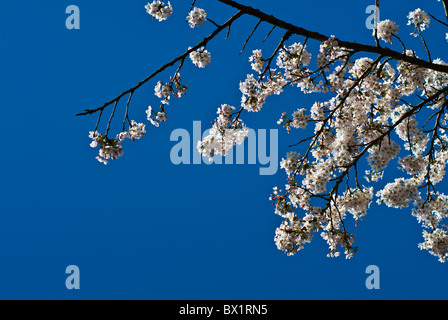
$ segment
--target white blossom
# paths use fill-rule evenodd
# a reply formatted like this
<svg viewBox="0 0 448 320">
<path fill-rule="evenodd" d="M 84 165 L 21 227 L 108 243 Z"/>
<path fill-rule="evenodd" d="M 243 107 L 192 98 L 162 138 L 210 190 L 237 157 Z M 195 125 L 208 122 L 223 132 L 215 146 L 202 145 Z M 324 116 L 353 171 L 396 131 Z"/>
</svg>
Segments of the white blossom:
<svg viewBox="0 0 448 320">
<path fill-rule="evenodd" d="M 189 56 L 192 61 L 194 65 L 198 66 L 200 68 L 204 68 L 211 63 L 211 54 L 203 47 L 195 51 L 192 51 Z"/>
<path fill-rule="evenodd" d="M 249 133 L 249 129 L 243 124 L 241 119 L 236 120 L 232 120 L 232 112 L 235 108 L 231 106 L 224 104 L 217 110 L 218 116 L 209 132 L 209 135 L 205 137 L 202 141 L 198 141 L 197 148 L 202 155 L 211 158 L 215 155 L 218 154 L 225 156 L 230 149 L 235 145 L 242 143 Z"/>
<path fill-rule="evenodd" d="M 149 14 L 154 18 L 152 19 L 157 19 L 160 21 L 166 20 L 172 13 L 173 9 L 169 1 L 166 6 L 163 1 L 154 1 L 150 4 L 149 2 L 146 6 L 145 4 L 145 9 L 146 9 L 148 14 Z"/>
<path fill-rule="evenodd" d="M 259 49 L 255 50 L 253 50 L 253 54 L 249 57 L 249 62 L 251 62 L 251 68 L 255 71 L 261 73 L 262 70 L 264 66 L 264 61 L 262 57 L 262 51 Z"/>
<path fill-rule="evenodd" d="M 448 257 L 448 233 L 445 229 L 437 228 L 430 232 L 423 230 L 424 242 L 418 245 L 421 250 L 427 250 L 431 254 L 439 258 L 439 261 L 445 263 Z"/>
<path fill-rule="evenodd" d="M 204 9 L 194 7 L 189 13 L 187 17 L 187 21 L 189 24 L 191 28 L 193 28 L 204 24 L 205 20 L 206 20 L 207 14 Z"/>
<path fill-rule="evenodd" d="M 430 16 L 419 8 L 409 13 L 407 17 L 409 19 L 407 25 L 414 25 L 415 29 L 419 29 L 421 31 L 425 30 L 429 25 L 430 21 Z M 419 35 L 415 32 L 414 32 L 410 34 L 415 36 Z"/>
<path fill-rule="evenodd" d="M 416 181 L 412 179 L 397 178 L 394 182 L 388 184 L 381 190 L 377 192 L 378 203 L 385 203 L 388 207 L 401 208 L 408 207 L 412 201 L 417 200 L 420 196 L 417 186 Z"/>
<path fill-rule="evenodd" d="M 391 42 L 392 44 L 392 34 L 397 34 L 398 32 L 398 26 L 392 21 L 388 19 L 387 20 L 381 21 L 378 24 L 377 31 L 377 35 L 378 37 L 386 42 Z"/>
<path fill-rule="evenodd" d="M 123 136 L 121 134 L 117 135 L 116 139 L 111 139 L 104 137 L 99 133 L 90 131 L 89 136 L 94 141 L 89 145 L 93 148 L 100 146 L 99 154 L 96 158 L 98 161 L 106 165 L 108 164 L 108 159 L 116 159 L 124 154 L 121 146 L 122 140 L 121 140 Z"/>
<path fill-rule="evenodd" d="M 144 124 L 142 123 L 137 123 L 136 121 L 132 120 L 131 123 L 129 130 L 129 136 L 132 140 L 136 139 L 140 139 L 146 132 L 146 129 Z"/>
</svg>

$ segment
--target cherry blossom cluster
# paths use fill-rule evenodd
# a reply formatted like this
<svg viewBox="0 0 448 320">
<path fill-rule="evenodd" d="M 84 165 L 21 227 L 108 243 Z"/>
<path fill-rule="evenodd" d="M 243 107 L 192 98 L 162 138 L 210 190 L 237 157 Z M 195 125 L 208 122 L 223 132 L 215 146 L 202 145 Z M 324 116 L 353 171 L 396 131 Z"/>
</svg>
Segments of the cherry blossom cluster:
<svg viewBox="0 0 448 320">
<path fill-rule="evenodd" d="M 378 23 L 377 30 L 377 36 L 381 39 L 386 42 L 391 42 L 392 44 L 392 34 L 397 34 L 398 32 L 398 26 L 392 21 L 388 19 L 387 20 L 381 21 Z"/>
<path fill-rule="evenodd" d="M 170 100 L 171 96 L 179 98 L 183 96 L 188 88 L 188 86 L 181 84 L 181 77 L 179 72 L 177 72 L 174 77 L 170 77 L 170 82 L 164 84 L 162 81 L 158 81 L 154 89 L 154 93 L 157 97 L 161 99 L 160 111 L 156 111 L 149 105 L 146 111 L 147 120 L 151 122 L 152 125 L 159 127 L 160 122 L 167 122 L 167 115 L 165 109 L 166 106 L 170 104 Z"/>
<path fill-rule="evenodd" d="M 257 50 L 253 50 L 253 54 L 249 57 L 249 62 L 251 62 L 251 66 L 252 70 L 257 71 L 255 72 L 261 73 L 264 67 L 264 60 L 262 57 L 262 51 L 259 49 L 255 49 Z"/>
<path fill-rule="evenodd" d="M 211 54 L 203 47 L 195 51 L 192 51 L 189 56 L 191 60 L 194 65 L 200 68 L 204 68 L 211 63 Z"/>
<path fill-rule="evenodd" d="M 159 127 L 160 122 L 165 122 L 167 121 L 167 117 L 165 112 L 163 111 L 159 111 L 159 112 L 152 110 L 154 109 L 150 106 L 148 106 L 148 108 L 146 111 L 147 116 L 147 120 L 151 122 L 151 124 L 157 127 Z"/>
<path fill-rule="evenodd" d="M 330 70 L 328 66 L 331 63 L 341 58 L 346 55 L 345 48 L 339 48 L 337 41 L 333 35 L 332 36 L 320 44 L 319 53 L 316 62 L 318 67 L 326 69 L 326 72 Z"/>
<path fill-rule="evenodd" d="M 419 245 L 420 250 L 427 250 L 431 254 L 438 258 L 439 262 L 445 263 L 448 257 L 448 232 L 445 226 L 444 228 L 437 228 L 429 232 L 425 230 L 423 232 L 423 236 L 425 241 Z"/>
<path fill-rule="evenodd" d="M 409 13 L 407 17 L 409 19 L 407 24 L 410 25 L 414 25 L 416 30 L 418 29 L 421 31 L 425 30 L 429 25 L 430 21 L 430 16 L 419 8 Z M 417 33 L 414 31 L 411 35 L 417 36 Z"/>
<path fill-rule="evenodd" d="M 307 67 L 311 61 L 311 55 L 304 45 L 299 42 L 298 43 L 294 43 L 290 46 L 286 48 L 282 48 L 279 52 L 276 62 L 277 66 L 281 69 L 283 69 L 284 75 L 283 73 L 284 78 L 299 87 L 304 93 L 321 92 L 323 83 L 322 81 L 316 85 L 310 77 L 310 73 Z"/>
<path fill-rule="evenodd" d="M 289 119 L 286 112 L 282 113 L 282 114 L 281 118 L 277 121 L 277 124 L 282 125 L 283 125 L 283 127 L 287 129 L 287 130 L 289 134 L 292 126 L 292 128 L 301 129 L 305 129 L 310 119 L 310 115 L 306 115 L 306 110 L 303 108 L 301 108 L 295 111 L 294 111 L 292 115 L 292 119 Z"/>
<path fill-rule="evenodd" d="M 226 156 L 228 151 L 234 146 L 242 143 L 248 134 L 249 130 L 244 124 L 241 119 L 237 118 L 233 119 L 235 107 L 224 104 L 217 110 L 218 117 L 213 123 L 212 127 L 209 131 L 209 135 L 204 138 L 203 140 L 198 142 L 197 149 L 201 155 L 211 158 L 215 155 L 218 154 Z"/>
<path fill-rule="evenodd" d="M 203 25 L 206 20 L 207 14 L 205 10 L 200 8 L 194 7 L 189 13 L 187 17 L 187 21 L 192 29 L 198 26 Z"/>
<path fill-rule="evenodd" d="M 146 132 L 145 125 L 142 123 L 138 123 L 132 120 L 128 132 L 122 132 L 116 135 L 116 139 L 110 139 L 106 136 L 104 136 L 96 131 L 90 131 L 89 136 L 92 140 L 90 146 L 93 148 L 100 147 L 99 154 L 96 158 L 98 161 L 106 165 L 107 165 L 109 160 L 116 159 L 124 154 L 122 147 L 122 143 L 127 137 L 133 141 L 136 139 L 140 139 Z"/>
<path fill-rule="evenodd" d="M 424 241 L 418 245 L 421 250 L 426 250 L 431 254 L 437 257 L 440 262 L 446 262 L 448 255 L 448 233 L 447 226 L 440 223 L 445 219 L 448 218 L 448 196 L 438 193 L 427 201 L 418 200 L 412 213 L 424 227 L 423 236 Z"/>
<path fill-rule="evenodd" d="M 446 115 L 443 111 L 445 99 L 436 99 L 427 104 L 428 110 L 439 110 L 440 116 L 433 131 L 423 130 L 416 119 L 415 107 L 403 101 L 404 97 L 417 93 L 424 99 L 447 86 L 447 77 L 440 73 L 432 71 L 399 60 L 395 69 L 385 60 L 362 57 L 352 61 L 350 51 L 339 47 L 337 41 L 332 37 L 321 44 L 317 62 L 319 69 L 327 73 L 323 82 L 309 77 L 314 72 L 306 68 L 311 65 L 311 56 L 304 45 L 297 43 L 278 52 L 277 65 L 283 72 L 275 72 L 275 77 L 286 79 L 282 89 L 289 84 L 297 84 L 304 92 L 324 92 L 325 87 L 336 94 L 327 101 L 314 103 L 308 115 L 306 109 L 296 110 L 291 118 L 284 111 L 277 123 L 283 126 L 290 132 L 291 128 L 305 128 L 312 123 L 315 135 L 303 141 L 312 141 L 305 155 L 290 151 L 280 164 L 288 176 L 284 191 L 276 187 L 270 198 L 275 206 L 275 213 L 286 219 L 276 231 L 275 242 L 280 250 L 292 255 L 303 249 L 304 244 L 310 242 L 317 231 L 327 242 L 331 258 L 340 255 L 339 247 L 343 249 L 346 258 L 351 258 L 357 249 L 354 245 L 354 236 L 346 230 L 344 222 L 348 212 L 356 220 L 362 219 L 376 196 L 376 203 L 395 208 L 417 207 L 413 213 L 426 229 L 423 234 L 425 242 L 418 245 L 443 261 L 448 257 L 448 231 L 439 227 L 439 222 L 447 217 L 447 196 L 440 194 L 434 195 L 433 187 L 443 179 L 448 158 L 447 138 L 444 129 L 446 125 Z M 364 155 L 371 170 L 366 170 L 367 182 L 371 183 L 382 179 L 392 160 L 397 159 L 399 168 L 409 175 L 389 183 L 375 192 L 373 185 L 361 185 L 356 168 Z M 250 111 L 258 111 L 265 102 L 267 97 L 260 88 L 263 82 L 250 75 L 240 86 L 241 91 L 252 100 Z M 391 21 L 387 20 L 379 24 L 379 37 L 386 42 L 391 40 L 391 34 L 398 32 L 398 27 Z M 254 50 L 250 59 L 252 70 L 262 72 L 265 61 L 261 58 L 261 50 Z M 419 28 L 428 23 L 425 16 L 420 13 L 421 21 L 415 20 Z M 305 211 L 305 216 L 301 219 L 296 212 L 299 208 Z M 422 190 L 423 186 L 427 191 L 427 200 L 423 199 Z M 407 55 L 417 57 L 413 51 L 406 51 Z M 242 107 L 247 107 L 247 98 L 242 101 Z M 446 64 L 437 58 L 433 63 Z M 403 151 L 409 153 L 399 158 Z M 396 138 L 403 142 L 401 147 Z M 412 16 L 419 16 L 417 10 Z"/>
<path fill-rule="evenodd" d="M 266 101 L 266 98 L 274 94 L 278 95 L 282 92 L 284 87 L 287 85 L 287 81 L 280 72 L 275 73 L 275 69 L 271 69 L 271 76 L 267 80 L 263 81 L 266 78 L 264 77 L 260 80 L 255 78 L 254 74 L 249 74 L 244 82 L 240 82 L 239 88 L 242 94 L 241 105 L 248 111 L 253 112 L 257 112 L 261 110 Z"/>
<path fill-rule="evenodd" d="M 172 13 L 173 12 L 173 8 L 169 2 L 165 5 L 166 4 L 162 1 L 154 1 L 150 4 L 149 2 L 145 7 L 145 10 L 146 8 L 148 14 L 150 14 L 153 18 L 154 19 L 158 19 L 158 21 L 162 21 L 167 19 Z"/>
<path fill-rule="evenodd" d="M 179 73 L 176 73 L 174 77 L 170 77 L 170 82 L 164 84 L 162 81 L 158 81 L 154 89 L 154 93 L 157 97 L 162 99 L 161 104 L 164 105 L 169 105 L 170 103 L 169 101 L 172 95 L 179 98 L 183 96 L 188 88 L 188 85 L 181 85 L 181 78 Z"/>
</svg>

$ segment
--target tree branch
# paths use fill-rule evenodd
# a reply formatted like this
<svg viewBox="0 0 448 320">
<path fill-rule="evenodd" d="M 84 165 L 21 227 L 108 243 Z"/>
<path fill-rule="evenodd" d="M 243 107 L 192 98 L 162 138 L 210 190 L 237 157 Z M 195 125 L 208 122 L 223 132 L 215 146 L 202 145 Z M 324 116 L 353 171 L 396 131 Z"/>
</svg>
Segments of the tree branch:
<svg viewBox="0 0 448 320">
<path fill-rule="evenodd" d="M 448 0 L 442 0 L 444 7 L 445 12 L 445 16 L 446 16 L 448 22 Z"/>
<path fill-rule="evenodd" d="M 345 41 L 335 38 L 339 46 L 343 47 L 361 52 L 375 53 L 398 60 L 404 61 L 421 67 L 441 72 L 448 73 L 448 66 L 436 64 L 392 50 L 388 48 L 379 47 L 352 42 Z M 284 21 L 262 12 L 249 6 L 243 5 L 231 0 L 217 0 L 220 2 L 233 7 L 239 10 L 243 13 L 256 17 L 266 22 L 291 32 L 293 34 L 304 36 L 322 42 L 328 39 L 330 37 L 316 32 L 307 30 Z M 443 0 L 446 9 L 448 7 L 448 0 Z"/>
<path fill-rule="evenodd" d="M 216 30 L 193 47 L 188 50 L 183 54 L 177 57 L 161 67 L 146 78 L 140 82 L 135 86 L 125 91 L 119 95 L 115 98 L 106 103 L 102 106 L 95 109 L 86 109 L 84 112 L 76 114 L 76 116 L 90 115 L 103 110 L 110 105 L 119 101 L 122 97 L 126 95 L 134 92 L 144 84 L 169 67 L 173 66 L 175 64 L 179 61 L 181 61 L 188 57 L 190 53 L 204 46 L 211 40 L 216 36 L 223 30 L 230 26 L 232 23 L 243 15 L 243 12 L 239 11 L 226 22 L 217 28 Z"/>
</svg>

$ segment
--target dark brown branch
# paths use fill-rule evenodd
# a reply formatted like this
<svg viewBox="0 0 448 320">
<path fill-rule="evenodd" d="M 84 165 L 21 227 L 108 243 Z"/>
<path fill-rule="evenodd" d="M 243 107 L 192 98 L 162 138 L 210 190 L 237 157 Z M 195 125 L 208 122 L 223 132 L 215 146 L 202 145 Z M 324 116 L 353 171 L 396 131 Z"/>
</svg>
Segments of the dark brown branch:
<svg viewBox="0 0 448 320">
<path fill-rule="evenodd" d="M 190 12 L 194 9 L 195 4 L 197 0 L 194 0 L 191 5 Z"/>
<path fill-rule="evenodd" d="M 131 92 L 129 96 L 128 100 L 126 104 L 126 108 L 125 115 L 123 121 L 123 127 L 122 132 L 125 132 L 125 129 L 126 119 L 130 127 L 131 125 L 131 123 L 128 115 L 129 107 L 133 94 L 133 92 Z"/>
<path fill-rule="evenodd" d="M 433 63 L 392 50 L 388 48 L 379 47 L 352 42 L 345 41 L 335 38 L 339 46 L 354 50 L 361 52 L 374 53 L 379 54 L 385 57 L 390 57 L 394 59 L 404 61 L 418 66 L 440 72 L 448 73 L 448 66 Z M 322 42 L 328 39 L 329 36 L 305 29 L 284 21 L 262 12 L 249 6 L 243 5 L 231 0 L 217 0 L 220 2 L 226 4 L 235 8 L 246 14 L 256 17 L 270 24 L 289 31 L 293 34 L 304 36 Z M 448 0 L 443 0 L 444 4 L 448 6 Z"/>
<path fill-rule="evenodd" d="M 438 19 L 432 15 L 433 14 L 428 13 L 430 17 L 437 21 L 438 22 L 446 26 L 448 26 L 448 24 Z"/>
<path fill-rule="evenodd" d="M 419 35 L 421 39 L 427 53 L 429 63 L 430 62 L 432 61 L 431 58 L 430 52 L 427 45 L 425 40 L 420 30 L 420 28 L 417 28 L 418 32 Z"/>
<path fill-rule="evenodd" d="M 442 0 L 444 7 L 445 15 L 447 19 L 448 22 L 448 0 Z"/>
<path fill-rule="evenodd" d="M 115 101 L 113 110 L 112 111 L 112 112 L 107 125 L 105 136 L 107 138 L 110 127 L 111 122 L 113 118 L 119 101 L 117 101 L 119 100 Z"/>
<path fill-rule="evenodd" d="M 374 16 L 375 14 L 374 22 L 375 26 L 374 27 L 374 34 L 375 42 L 377 47 L 380 47 L 380 45 L 378 37 L 378 30 L 377 32 L 378 26 L 378 22 L 379 4 L 379 0 L 376 0 L 375 3 L 375 9 Z"/>
<path fill-rule="evenodd" d="M 162 66 L 146 78 L 140 82 L 135 86 L 125 91 L 119 95 L 115 98 L 106 103 L 102 106 L 95 109 L 87 109 L 83 112 L 76 115 L 76 116 L 89 115 L 103 110 L 110 105 L 114 103 L 119 101 L 122 97 L 135 91 L 164 70 L 174 65 L 179 61 L 183 60 L 188 57 L 190 53 L 204 46 L 211 40 L 216 36 L 223 30 L 230 26 L 232 23 L 243 15 L 243 12 L 239 11 L 226 22 L 222 25 L 217 28 L 216 30 L 193 47 L 188 50 L 183 54 L 172 60 L 168 63 Z"/>
<path fill-rule="evenodd" d="M 253 29 L 249 36 L 247 38 L 239 54 L 241 55 L 250 39 L 255 32 L 259 26 L 261 24 L 262 20 L 259 20 L 255 27 Z"/>
</svg>

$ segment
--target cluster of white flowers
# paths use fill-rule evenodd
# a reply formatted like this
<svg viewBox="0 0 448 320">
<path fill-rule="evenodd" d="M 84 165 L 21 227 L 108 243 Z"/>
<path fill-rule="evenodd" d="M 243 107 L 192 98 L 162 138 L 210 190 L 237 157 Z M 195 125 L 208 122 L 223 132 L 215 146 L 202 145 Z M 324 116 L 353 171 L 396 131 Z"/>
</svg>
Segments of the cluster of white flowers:
<svg viewBox="0 0 448 320">
<path fill-rule="evenodd" d="M 381 39 L 386 42 L 391 42 L 392 44 L 392 34 L 397 34 L 398 32 L 398 26 L 392 21 L 388 19 L 387 20 L 381 21 L 378 23 L 377 32 L 377 36 Z"/>
<path fill-rule="evenodd" d="M 423 157 L 422 155 L 408 155 L 402 159 L 399 159 L 398 163 L 401 165 L 401 169 L 405 171 L 409 174 L 413 176 L 420 174 L 420 173 L 424 172 L 427 166 L 427 157 Z"/>
<path fill-rule="evenodd" d="M 164 84 L 162 81 L 158 81 L 154 89 L 154 93 L 157 97 L 162 99 L 162 105 L 169 105 L 169 101 L 172 95 L 179 98 L 183 96 L 188 88 L 188 86 L 180 84 L 181 78 L 178 72 L 174 77 L 170 77 L 170 82 Z"/>
<path fill-rule="evenodd" d="M 380 198 L 376 201 L 379 203 L 383 203 L 384 202 L 387 206 L 395 208 L 401 208 L 408 207 L 412 201 L 417 200 L 420 196 L 416 182 L 414 179 L 397 178 L 394 182 L 389 183 L 381 190 L 377 192 L 376 196 Z"/>
<path fill-rule="evenodd" d="M 247 111 L 256 112 L 260 111 L 266 101 L 267 97 L 273 94 L 279 95 L 287 84 L 286 80 L 281 73 L 275 73 L 275 70 L 271 70 L 272 75 L 265 81 L 261 81 L 256 79 L 253 74 L 249 74 L 244 82 L 240 82 L 239 88 L 243 95 L 241 102 L 241 106 L 245 108 Z"/>
<path fill-rule="evenodd" d="M 167 117 L 165 112 L 161 111 L 158 112 L 154 111 L 152 107 L 148 105 L 148 109 L 146 111 L 147 116 L 147 120 L 151 122 L 151 124 L 157 127 L 159 127 L 159 123 L 161 122 L 165 122 L 167 121 Z"/>
<path fill-rule="evenodd" d="M 431 136 L 418 125 L 415 114 L 410 113 L 411 107 L 400 99 L 417 91 L 427 97 L 446 87 L 448 79 L 444 74 L 399 61 L 395 70 L 387 61 L 379 62 L 367 57 L 360 57 L 354 61 L 348 60 L 349 50 L 338 47 L 337 41 L 332 37 L 321 44 L 317 61 L 318 68 L 327 73 L 325 83 L 310 83 L 309 76 L 313 71 L 305 69 L 311 62 L 311 56 L 303 45 L 297 44 L 279 51 L 276 64 L 283 72 L 276 72 L 275 77 L 289 80 L 285 84 L 293 84 L 308 81 L 307 85 L 298 86 L 305 92 L 322 92 L 326 86 L 337 95 L 327 101 L 314 103 L 309 117 L 303 108 L 295 111 L 291 120 L 285 111 L 277 123 L 285 127 L 289 132 L 291 128 L 305 128 L 307 124 L 314 123 L 315 137 L 303 140 L 312 142 L 305 157 L 295 152 L 290 152 L 280 161 L 280 167 L 285 170 L 288 178 L 284 193 L 276 187 L 270 198 L 275 204 L 275 213 L 286 219 L 276 231 L 275 241 L 279 249 L 290 255 L 294 254 L 312 239 L 313 233 L 319 231 L 328 244 L 331 256 L 339 256 L 338 247 L 342 247 L 348 259 L 356 252 L 353 236 L 346 231 L 342 224 L 347 212 L 357 221 L 365 216 L 375 196 L 377 203 L 396 208 L 404 208 L 417 203 L 424 203 L 421 199 L 421 187 L 429 183 L 433 186 L 442 180 L 448 160 L 447 136 L 441 127 L 436 134 L 432 159 L 426 153 Z M 443 259 L 447 253 L 448 233 L 435 230 L 441 220 L 447 218 L 448 200 L 444 195 L 437 195 L 438 207 L 434 205 L 419 206 L 413 213 L 419 221 L 433 230 L 424 234 L 425 242 L 419 246 Z M 361 186 L 356 178 L 356 188 L 349 187 L 349 169 L 356 165 L 360 156 L 366 154 L 370 170 L 366 170 L 368 182 L 377 181 L 384 177 L 384 171 L 404 150 L 410 153 L 398 159 L 398 166 L 412 177 L 398 179 L 375 191 L 372 186 Z M 267 95 L 263 95 L 260 84 L 252 75 L 240 87 L 250 101 L 248 110 L 258 111 L 265 102 Z M 379 24 L 379 37 L 386 42 L 391 41 L 391 36 L 399 30 L 393 21 L 386 20 Z M 250 60 L 252 69 L 261 72 L 264 61 L 259 50 L 254 50 Z M 417 11 L 412 14 L 419 29 L 430 23 L 425 15 Z M 428 110 L 438 110 L 442 107 L 445 99 L 433 100 Z M 392 140 L 390 129 L 403 141 L 403 151 L 398 143 Z M 295 212 L 299 207 L 305 211 L 305 218 L 299 219 Z M 311 202 L 326 199 L 327 205 L 323 207 L 316 206 Z M 339 192 L 343 179 L 347 180 L 347 187 L 343 193 Z M 436 59 L 434 63 L 446 65 L 442 60 Z M 407 50 L 407 56 L 415 56 L 414 52 Z M 446 126 L 447 120 L 440 120 L 441 125 Z"/>
<path fill-rule="evenodd" d="M 163 98 L 162 103 L 165 104 L 169 104 L 169 102 L 170 96 L 173 90 L 171 86 L 169 84 L 165 84 L 161 81 L 158 81 L 158 82 L 154 89 L 154 94 L 159 98 Z"/>
<path fill-rule="evenodd" d="M 287 158 L 282 160 L 280 163 L 280 167 L 285 170 L 288 175 L 289 175 L 296 171 L 299 163 L 298 162 L 299 157 L 300 159 L 300 154 L 299 154 L 296 152 L 292 151 L 287 153 Z"/>
<path fill-rule="evenodd" d="M 197 27 L 198 26 L 203 25 L 206 20 L 207 14 L 205 10 L 200 8 L 194 7 L 189 13 L 187 17 L 187 21 L 189 24 L 191 28 Z"/>
<path fill-rule="evenodd" d="M 285 69 L 285 73 L 292 72 L 297 69 L 301 66 L 308 66 L 311 61 L 311 55 L 306 48 L 307 47 L 300 43 L 295 43 L 285 49 L 281 49 L 277 58 L 277 64 L 280 68 Z M 287 75 L 287 78 L 291 77 Z"/>
<path fill-rule="evenodd" d="M 339 48 L 337 41 L 336 42 L 335 38 L 333 34 L 330 38 L 321 43 L 318 56 L 317 59 L 317 66 L 320 68 L 325 68 L 329 71 L 328 64 L 336 60 L 342 56 L 345 52 Z"/>
<path fill-rule="evenodd" d="M 303 108 L 296 110 L 293 114 L 293 119 L 290 125 L 294 128 L 296 128 L 305 129 L 307 125 L 310 118 L 309 116 L 305 114 L 306 110 Z"/>
<path fill-rule="evenodd" d="M 129 132 L 129 138 L 133 140 L 138 139 L 140 139 L 146 132 L 146 126 L 142 123 L 137 123 L 136 121 L 132 120 L 130 125 Z"/>
<path fill-rule="evenodd" d="M 407 17 L 409 19 L 407 25 L 414 25 L 415 29 L 419 29 L 421 31 L 425 30 L 429 25 L 430 21 L 430 16 L 419 8 L 409 13 Z M 417 32 L 414 32 L 410 34 L 416 36 L 417 36 Z"/>
<path fill-rule="evenodd" d="M 417 201 L 412 213 L 417 219 L 419 223 L 422 223 L 423 227 L 432 230 L 438 227 L 443 220 L 448 217 L 448 197 L 445 195 L 437 193 L 435 197 L 428 200 L 424 201 L 420 199 Z"/>
<path fill-rule="evenodd" d="M 307 231 L 303 226 L 303 221 L 296 219 L 298 218 L 287 219 L 288 220 L 283 221 L 280 227 L 276 229 L 275 236 L 275 242 L 279 250 L 284 251 L 290 256 L 296 254 L 300 250 L 304 248 L 304 244 L 310 242 L 313 237 L 313 233 Z"/>
<path fill-rule="evenodd" d="M 366 72 L 372 67 L 373 62 L 374 61 L 370 58 L 364 57 L 366 58 L 360 58 L 356 60 L 353 66 L 349 71 L 356 79 L 359 79 Z"/>
<path fill-rule="evenodd" d="M 370 153 L 367 159 L 369 163 L 372 170 L 376 172 L 379 172 L 386 168 L 389 163 L 392 159 L 396 158 L 399 153 L 400 149 L 399 145 L 392 141 L 387 139 L 383 139 L 381 145 L 371 147 L 368 151 Z"/>
<path fill-rule="evenodd" d="M 160 21 L 166 20 L 172 13 L 173 12 L 173 8 L 170 3 L 169 1 L 166 6 L 163 1 L 154 1 L 150 4 L 149 2 L 146 6 L 145 4 L 145 9 L 146 9 L 148 14 L 149 14 L 154 18 L 152 19 L 157 19 Z"/>
<path fill-rule="evenodd" d="M 249 133 L 249 129 L 243 124 L 241 119 L 232 119 L 235 107 L 224 104 L 217 111 L 218 116 L 208 134 L 203 140 L 198 142 L 197 149 L 202 155 L 211 158 L 216 154 L 227 155 L 227 153 L 234 145 L 242 143 Z"/>
<path fill-rule="evenodd" d="M 294 43 L 290 46 L 286 48 L 282 48 L 279 52 L 276 62 L 277 66 L 284 71 L 283 77 L 301 89 L 304 93 L 316 92 L 320 92 L 324 83 L 322 80 L 316 85 L 310 76 L 310 73 L 308 67 L 311 61 L 311 55 L 304 44 L 298 43 Z"/>
<path fill-rule="evenodd" d="M 329 231 L 322 232 L 321 237 L 326 240 L 330 251 L 327 256 L 330 257 L 336 257 L 340 256 L 340 252 L 338 249 L 339 246 L 343 247 L 346 258 L 349 259 L 353 257 L 355 252 L 356 252 L 356 248 L 353 247 L 354 237 L 347 232 L 338 229 L 333 227 L 331 227 Z"/>
<path fill-rule="evenodd" d="M 423 236 L 425 241 L 419 245 L 420 250 L 427 250 L 431 254 L 439 258 L 439 262 L 445 263 L 448 257 L 448 233 L 446 229 L 437 228 L 429 232 L 424 229 Z"/>
<path fill-rule="evenodd" d="M 116 139 L 109 139 L 106 135 L 106 138 L 96 131 L 90 131 L 89 136 L 92 140 L 90 146 L 93 148 L 100 147 L 99 154 L 96 158 L 98 161 L 106 165 L 108 164 L 108 160 L 112 159 L 116 159 L 124 154 L 122 147 L 122 142 L 127 138 L 132 140 L 139 139 L 146 133 L 145 126 L 144 124 L 135 122 L 136 121 L 132 120 L 128 132 L 122 132 L 116 135 Z"/>
<path fill-rule="evenodd" d="M 417 90 L 422 90 L 424 85 L 424 79 L 427 75 L 427 70 L 416 66 L 406 62 L 398 61 L 397 67 L 399 74 L 399 76 L 396 81 L 402 85 L 396 88 L 404 94 L 402 95 L 409 95 L 413 94 Z M 413 57 L 417 57 L 414 51 L 410 50 L 406 50 L 406 55 Z"/>
<path fill-rule="evenodd" d="M 251 62 L 251 66 L 252 70 L 257 71 L 255 72 L 261 73 L 264 67 L 264 61 L 262 57 L 262 51 L 259 49 L 255 49 L 257 50 L 253 50 L 253 52 L 251 56 L 249 58 L 249 62 Z"/>
<path fill-rule="evenodd" d="M 339 197 L 338 202 L 342 204 L 339 210 L 342 211 L 347 211 L 352 214 L 355 220 L 357 220 L 361 218 L 367 214 L 367 210 L 370 205 L 371 201 L 373 197 L 373 187 L 368 188 L 366 186 L 363 190 L 357 189 L 347 189 L 343 197 Z"/>
<path fill-rule="evenodd" d="M 281 117 L 277 122 L 277 124 L 282 125 L 287 129 L 288 133 L 290 133 L 290 128 L 302 129 L 306 129 L 309 119 L 310 121 L 310 116 L 309 116 L 305 114 L 306 110 L 303 108 L 296 110 L 293 114 L 293 120 L 289 119 L 286 112 L 283 112 Z"/>
<path fill-rule="evenodd" d="M 211 54 L 203 47 L 195 51 L 192 51 L 189 56 L 192 61 L 194 65 L 198 66 L 200 68 L 204 68 L 211 63 Z"/>
</svg>

